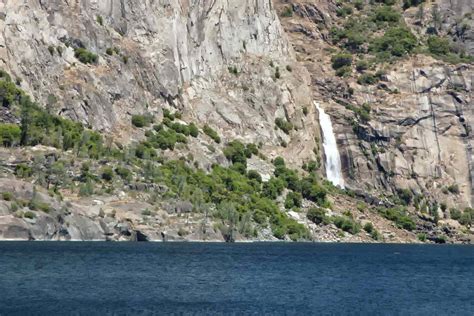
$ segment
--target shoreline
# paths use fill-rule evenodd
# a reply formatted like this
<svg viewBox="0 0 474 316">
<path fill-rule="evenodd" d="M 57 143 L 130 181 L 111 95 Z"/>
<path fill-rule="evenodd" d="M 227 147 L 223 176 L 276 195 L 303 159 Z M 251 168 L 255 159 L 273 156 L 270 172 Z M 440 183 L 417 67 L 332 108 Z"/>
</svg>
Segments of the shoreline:
<svg viewBox="0 0 474 316">
<path fill-rule="evenodd" d="M 13 239 L 0 239 L 0 243 L 13 243 L 17 242 L 22 243 L 97 243 L 136 244 L 136 243 L 143 244 L 164 244 L 168 243 L 177 244 L 289 244 L 287 245 L 296 244 L 335 244 L 358 245 L 434 245 L 441 246 L 445 245 L 456 246 L 474 246 L 472 243 L 436 243 L 432 242 L 428 243 L 418 243 L 408 242 L 404 243 L 396 242 L 391 243 L 389 242 L 381 242 L 339 241 L 284 241 L 280 240 L 276 241 L 267 240 L 251 241 L 242 241 L 228 242 L 216 240 L 211 241 L 195 240 L 180 240 L 164 241 L 160 240 L 142 241 L 134 241 L 126 240 L 118 241 L 96 240 L 35 240 Z"/>
</svg>

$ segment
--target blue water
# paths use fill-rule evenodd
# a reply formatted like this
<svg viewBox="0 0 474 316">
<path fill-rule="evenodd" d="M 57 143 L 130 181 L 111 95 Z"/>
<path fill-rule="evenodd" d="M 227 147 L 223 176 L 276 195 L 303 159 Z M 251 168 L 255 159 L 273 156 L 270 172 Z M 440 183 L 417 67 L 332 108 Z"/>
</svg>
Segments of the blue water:
<svg viewBox="0 0 474 316">
<path fill-rule="evenodd" d="M 161 315 L 166 314 L 193 315 L 197 314 L 246 315 L 276 314 L 297 315 L 474 315 L 474 246 L 311 244 L 214 244 L 176 243 L 155 244 L 147 243 L 64 243 L 15 242 L 0 244 L 0 315 L 129 315 Z"/>
</svg>

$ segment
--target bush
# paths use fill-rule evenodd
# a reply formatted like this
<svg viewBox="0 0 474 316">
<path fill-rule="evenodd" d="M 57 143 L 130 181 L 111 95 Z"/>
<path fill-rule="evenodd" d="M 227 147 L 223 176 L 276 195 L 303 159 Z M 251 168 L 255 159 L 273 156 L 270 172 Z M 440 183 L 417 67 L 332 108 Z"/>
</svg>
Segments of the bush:
<svg viewBox="0 0 474 316">
<path fill-rule="evenodd" d="M 79 48 L 75 49 L 75 57 L 85 64 L 93 64 L 97 63 L 98 59 L 98 55 L 95 54 L 83 48 Z"/>
<path fill-rule="evenodd" d="M 336 12 L 337 16 L 341 17 L 345 17 L 353 13 L 352 7 L 345 5 L 343 7 L 336 9 Z"/>
<path fill-rule="evenodd" d="M 392 208 L 378 208 L 378 212 L 385 218 L 395 222 L 399 228 L 405 229 L 411 231 L 415 229 L 416 225 L 413 219 L 408 216 L 405 208 L 401 207 L 396 207 Z"/>
<path fill-rule="evenodd" d="M 354 5 L 357 10 L 361 11 L 364 7 L 364 1 L 362 0 L 355 0 Z"/>
<path fill-rule="evenodd" d="M 256 171 L 254 170 L 249 170 L 247 174 L 247 176 L 250 180 L 254 180 L 260 183 L 262 182 L 262 178 L 260 174 Z"/>
<path fill-rule="evenodd" d="M 31 167 L 28 166 L 28 165 L 21 163 L 15 167 L 15 175 L 21 178 L 26 178 L 31 177 L 32 173 L 33 173 Z"/>
<path fill-rule="evenodd" d="M 369 73 L 364 73 L 366 74 L 362 74 L 357 80 L 357 83 L 361 85 L 372 85 L 377 83 L 378 81 L 378 80 L 373 74 Z"/>
<path fill-rule="evenodd" d="M 403 0 L 403 9 L 408 9 L 408 8 L 417 6 L 426 1 L 424 0 Z"/>
<path fill-rule="evenodd" d="M 197 127 L 194 123 L 190 123 L 188 126 L 189 130 L 189 134 L 193 137 L 195 138 L 198 137 L 199 133 L 199 131 Z"/>
<path fill-rule="evenodd" d="M 428 42 L 428 48 L 429 52 L 435 55 L 448 55 L 451 51 L 451 44 L 448 39 L 436 36 L 430 36 L 428 39 L 427 44 Z"/>
<path fill-rule="evenodd" d="M 6 147 L 9 147 L 14 146 L 20 143 L 21 130 L 19 126 L 14 124 L 4 124 L 0 123 L 0 144 Z"/>
<path fill-rule="evenodd" d="M 368 69 L 369 68 L 369 64 L 368 62 L 364 60 L 359 60 L 361 61 L 358 61 L 356 65 L 356 69 L 358 72 L 362 72 Z"/>
<path fill-rule="evenodd" d="M 24 93 L 19 89 L 16 86 L 13 82 L 11 82 L 10 76 L 6 73 L 2 73 L 2 80 L 0 80 L 0 105 L 7 108 L 11 107 L 12 104 L 19 102 L 24 98 Z"/>
<path fill-rule="evenodd" d="M 13 194 L 10 192 L 3 192 L 2 195 L 2 199 L 6 201 L 12 201 L 13 199 Z"/>
<path fill-rule="evenodd" d="M 302 197 L 301 193 L 292 191 L 291 191 L 287 194 L 284 205 L 286 209 L 290 209 L 294 207 L 301 207 L 302 205 Z"/>
<path fill-rule="evenodd" d="M 363 228 L 367 233 L 371 234 L 375 229 L 372 223 L 371 222 L 367 222 L 364 226 Z"/>
<path fill-rule="evenodd" d="M 306 178 L 301 181 L 301 190 L 303 197 L 318 204 L 319 205 L 325 205 L 326 203 L 326 197 L 327 193 L 326 189 L 322 186 L 313 178 Z"/>
<path fill-rule="evenodd" d="M 386 31 L 384 35 L 381 37 L 374 39 L 370 45 L 369 50 L 380 55 L 379 57 L 384 58 L 389 58 L 393 56 L 399 57 L 407 54 L 413 51 L 417 44 L 417 39 L 411 32 L 408 28 L 404 27 L 395 27 L 397 28 L 392 28 Z M 386 53 L 385 55 L 382 53 Z"/>
<path fill-rule="evenodd" d="M 459 220 L 461 218 L 462 214 L 460 210 L 456 208 L 451 208 L 450 211 L 450 215 L 451 219 L 455 220 Z"/>
<path fill-rule="evenodd" d="M 36 218 L 36 216 L 33 212 L 29 211 L 26 211 L 23 215 L 24 218 L 32 219 Z"/>
<path fill-rule="evenodd" d="M 351 66 L 352 64 L 352 55 L 350 54 L 344 53 L 340 53 L 338 54 L 333 56 L 331 59 L 333 69 L 337 70 L 341 68 Z"/>
<path fill-rule="evenodd" d="M 460 218 L 459 221 L 462 225 L 466 225 L 466 226 L 474 224 L 474 209 L 470 208 L 466 208 Z"/>
<path fill-rule="evenodd" d="M 291 5 L 287 6 L 286 5 L 281 15 L 283 17 L 292 17 L 293 15 L 293 9 Z"/>
<path fill-rule="evenodd" d="M 134 126 L 138 128 L 146 127 L 150 125 L 153 121 L 153 117 L 149 115 L 132 115 L 132 117 L 131 121 Z"/>
<path fill-rule="evenodd" d="M 424 233 L 421 233 L 417 234 L 418 241 L 419 239 L 421 242 L 425 242 L 427 238 L 426 234 Z"/>
<path fill-rule="evenodd" d="M 151 216 L 152 214 L 152 212 L 148 209 L 146 209 L 141 212 L 143 216 Z"/>
<path fill-rule="evenodd" d="M 131 172 L 128 168 L 120 166 L 115 169 L 115 173 L 120 176 L 123 180 L 130 181 L 132 177 L 132 173 Z"/>
<path fill-rule="evenodd" d="M 203 128 L 203 132 L 217 143 L 219 144 L 221 141 L 220 137 L 219 136 L 216 131 L 211 128 L 211 127 L 206 124 Z"/>
<path fill-rule="evenodd" d="M 388 6 L 382 6 L 378 8 L 376 8 L 373 18 L 372 18 L 374 22 L 381 22 L 396 23 L 400 20 L 401 16 L 400 13 L 393 9 L 392 7 Z"/>
<path fill-rule="evenodd" d="M 239 141 L 234 140 L 227 144 L 223 151 L 225 157 L 233 163 L 240 163 L 246 166 L 247 158 L 251 158 L 251 152 L 249 152 L 244 144 Z"/>
<path fill-rule="evenodd" d="M 289 122 L 281 118 L 276 118 L 275 121 L 276 126 L 285 133 L 288 134 L 289 134 L 292 129 L 294 128 L 292 124 Z"/>
<path fill-rule="evenodd" d="M 321 208 L 313 207 L 308 210 L 307 217 L 310 221 L 316 224 L 326 223 L 327 222 L 327 218 L 325 210 Z"/>
<path fill-rule="evenodd" d="M 114 174 L 114 172 L 112 168 L 110 167 L 106 167 L 102 169 L 101 176 L 103 180 L 108 181 L 108 182 L 113 180 Z"/>
<path fill-rule="evenodd" d="M 346 216 L 334 216 L 333 219 L 334 224 L 340 229 L 354 235 L 360 232 L 360 225 L 353 220 L 353 219 Z"/>
<path fill-rule="evenodd" d="M 458 184 L 453 184 L 449 186 L 448 185 L 447 189 L 450 193 L 455 194 L 459 194 L 460 192 L 460 190 Z"/>
</svg>

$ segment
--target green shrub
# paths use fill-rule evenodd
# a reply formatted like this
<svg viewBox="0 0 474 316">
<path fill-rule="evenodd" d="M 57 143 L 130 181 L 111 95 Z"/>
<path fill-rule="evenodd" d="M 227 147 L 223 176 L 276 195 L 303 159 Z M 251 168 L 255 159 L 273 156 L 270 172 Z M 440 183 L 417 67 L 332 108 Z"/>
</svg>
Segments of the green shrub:
<svg viewBox="0 0 474 316">
<path fill-rule="evenodd" d="M 365 60 L 359 60 L 356 64 L 356 70 L 359 72 L 363 72 L 369 68 L 369 63 Z"/>
<path fill-rule="evenodd" d="M 114 55 L 115 52 L 113 48 L 110 47 L 106 49 L 106 54 L 111 56 Z"/>
<path fill-rule="evenodd" d="M 262 191 L 263 196 L 267 197 L 271 199 L 275 199 L 280 195 L 281 195 L 285 187 L 285 185 L 284 181 L 278 178 L 276 178 L 272 177 L 269 181 L 263 184 L 263 193 Z"/>
<path fill-rule="evenodd" d="M 289 6 L 285 6 L 285 7 L 282 13 L 281 14 L 282 17 L 292 17 L 293 15 L 293 8 L 290 4 Z"/>
<path fill-rule="evenodd" d="M 352 7 L 348 6 L 349 5 L 344 5 L 343 7 L 336 9 L 336 12 L 337 16 L 341 17 L 345 17 L 353 13 Z"/>
<path fill-rule="evenodd" d="M 94 188 L 93 183 L 89 180 L 86 182 L 81 184 L 79 188 L 79 196 L 84 197 L 91 196 L 93 193 L 94 195 Z"/>
<path fill-rule="evenodd" d="M 189 130 L 189 134 L 193 137 L 195 138 L 198 137 L 199 133 L 199 129 L 197 127 L 194 123 L 190 123 L 188 126 Z"/>
<path fill-rule="evenodd" d="M 132 115 L 132 117 L 131 121 L 134 126 L 138 128 L 146 127 L 150 125 L 153 121 L 153 117 L 150 115 Z"/>
<path fill-rule="evenodd" d="M 26 211 L 23 215 L 24 218 L 32 219 L 36 218 L 36 216 L 33 212 L 29 211 Z"/>
<path fill-rule="evenodd" d="M 287 194 L 284 205 L 286 209 L 291 209 L 294 207 L 301 207 L 302 205 L 302 197 L 301 193 L 292 191 L 291 191 Z"/>
<path fill-rule="evenodd" d="M 326 200 L 327 190 L 319 183 L 317 181 L 314 177 L 306 177 L 308 178 L 304 178 L 301 182 L 301 190 L 303 197 L 318 204 L 319 205 L 325 205 L 327 201 Z"/>
<path fill-rule="evenodd" d="M 3 192 L 2 195 L 2 199 L 6 201 L 12 201 L 13 199 L 14 198 L 12 193 L 10 192 Z"/>
<path fill-rule="evenodd" d="M 292 129 L 293 131 L 293 124 L 281 118 L 276 118 L 275 121 L 276 126 L 284 132 L 284 133 L 289 134 Z"/>
<path fill-rule="evenodd" d="M 12 82 L 11 77 L 7 72 L 2 69 L 0 69 L 0 79 L 1 79 L 7 82 Z"/>
<path fill-rule="evenodd" d="M 450 193 L 455 194 L 459 194 L 460 192 L 460 190 L 458 184 L 453 184 L 449 186 L 448 185 L 447 189 Z"/>
<path fill-rule="evenodd" d="M 247 174 L 247 176 L 249 179 L 257 181 L 259 183 L 263 182 L 262 181 L 262 178 L 260 174 L 257 171 L 253 170 L 249 170 Z"/>
<path fill-rule="evenodd" d="M 364 6 L 364 1 L 362 0 L 355 0 L 354 5 L 356 9 L 360 11 L 363 10 Z"/>
<path fill-rule="evenodd" d="M 352 218 L 345 216 L 336 216 L 332 219 L 334 223 L 339 229 L 341 229 L 354 235 L 360 232 L 360 225 L 353 220 Z"/>
<path fill-rule="evenodd" d="M 417 6 L 426 1 L 424 0 L 403 0 L 403 9 L 408 9 L 408 8 Z"/>
<path fill-rule="evenodd" d="M 430 36 L 428 39 L 427 44 L 428 42 L 428 48 L 429 52 L 435 55 L 448 55 L 451 51 L 451 44 L 448 39 L 436 36 Z"/>
<path fill-rule="evenodd" d="M 0 145 L 7 147 L 15 146 L 16 145 L 20 143 L 21 135 L 21 130 L 19 126 L 14 124 L 10 124 L 0 123 Z"/>
<path fill-rule="evenodd" d="M 307 217 L 309 220 L 316 224 L 327 223 L 328 221 L 325 210 L 321 208 L 313 207 L 308 210 Z"/>
<path fill-rule="evenodd" d="M 472 208 L 466 208 L 460 218 L 459 221 L 462 225 L 466 225 L 466 226 L 474 224 L 474 209 Z"/>
<path fill-rule="evenodd" d="M 231 74 L 238 75 L 239 73 L 239 72 L 236 66 L 230 66 L 229 65 L 228 70 Z"/>
<path fill-rule="evenodd" d="M 379 58 L 388 59 L 392 56 L 400 57 L 405 55 L 413 51 L 417 44 L 417 39 L 411 32 L 408 28 L 404 27 L 396 27 L 390 29 L 386 31 L 384 35 L 380 37 L 373 40 L 369 46 L 369 50 L 377 54 L 379 54 Z"/>
<path fill-rule="evenodd" d="M 400 13 L 396 11 L 396 10 L 389 6 L 382 6 L 377 8 L 376 8 L 372 19 L 373 19 L 374 22 L 379 22 L 397 23 L 401 18 L 401 17 Z"/>
<path fill-rule="evenodd" d="M 344 53 L 340 53 L 333 56 L 332 56 L 331 60 L 333 69 L 337 70 L 344 67 L 351 66 L 352 64 L 352 55 L 350 54 Z"/>
<path fill-rule="evenodd" d="M 17 87 L 11 80 L 8 74 L 4 73 L 1 78 L 0 83 L 0 105 L 6 108 L 10 108 L 12 104 L 20 102 L 25 97 L 23 92 L 19 89 Z"/>
<path fill-rule="evenodd" d="M 461 218 L 462 214 L 460 210 L 456 208 L 451 208 L 450 211 L 450 215 L 451 219 L 455 220 L 459 220 Z"/>
<path fill-rule="evenodd" d="M 380 3 L 384 4 L 388 6 L 394 5 L 396 2 L 396 0 L 375 0 L 376 3 Z"/>
<path fill-rule="evenodd" d="M 379 208 L 377 209 L 380 214 L 387 219 L 388 219 L 395 222 L 399 228 L 400 228 L 411 231 L 415 229 L 416 229 L 416 225 L 413 219 L 408 216 L 407 213 L 406 209 L 402 207 L 395 207 L 391 208 Z"/>
<path fill-rule="evenodd" d="M 248 151 L 245 145 L 239 141 L 234 140 L 234 141 L 229 142 L 224 149 L 223 152 L 227 159 L 231 161 L 235 164 L 236 163 L 240 163 L 246 166 L 247 158 L 250 158 L 252 154 L 250 151 Z"/>
<path fill-rule="evenodd" d="M 417 234 L 417 238 L 422 242 L 425 242 L 427 238 L 426 234 L 424 233 L 421 233 Z"/>
<path fill-rule="evenodd" d="M 203 128 L 203 132 L 217 143 L 219 144 L 221 141 L 220 137 L 219 136 L 216 131 L 211 128 L 211 127 L 206 124 Z"/>
<path fill-rule="evenodd" d="M 84 48 L 76 48 L 75 51 L 75 57 L 85 64 L 93 64 L 97 63 L 98 59 L 98 55 L 93 53 L 89 51 Z"/>
<path fill-rule="evenodd" d="M 119 166 L 115 169 L 115 173 L 120 176 L 123 180 L 129 181 L 132 179 L 132 175 L 131 171 L 127 168 L 125 167 Z"/>
<path fill-rule="evenodd" d="M 369 73 L 365 73 L 365 74 L 360 75 L 358 79 L 357 78 L 357 83 L 361 85 L 372 85 L 377 83 L 378 81 L 378 80 L 373 74 Z"/>
<path fill-rule="evenodd" d="M 375 229 L 372 223 L 371 222 L 367 222 L 364 226 L 363 228 L 367 233 L 371 234 Z"/>
<path fill-rule="evenodd" d="M 99 15 L 98 15 L 96 19 L 97 23 L 102 26 L 103 26 L 103 17 Z"/>
<path fill-rule="evenodd" d="M 21 178 L 26 178 L 31 177 L 32 173 L 33 173 L 31 167 L 23 163 L 19 163 L 15 168 L 15 175 Z"/>
<path fill-rule="evenodd" d="M 114 172 L 112 168 L 110 167 L 106 167 L 102 169 L 101 174 L 101 178 L 104 180 L 109 182 L 113 180 L 114 174 Z"/>
</svg>

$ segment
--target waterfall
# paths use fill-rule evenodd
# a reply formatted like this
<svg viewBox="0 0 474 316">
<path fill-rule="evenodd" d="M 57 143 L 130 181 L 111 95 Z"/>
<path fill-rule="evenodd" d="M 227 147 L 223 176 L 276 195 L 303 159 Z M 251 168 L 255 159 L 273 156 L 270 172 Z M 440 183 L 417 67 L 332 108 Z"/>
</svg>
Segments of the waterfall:
<svg viewBox="0 0 474 316">
<path fill-rule="evenodd" d="M 314 103 L 319 113 L 319 119 L 322 132 L 323 140 L 323 146 L 326 159 L 326 175 L 327 179 L 335 185 L 344 188 L 344 180 L 342 175 L 341 166 L 341 162 L 339 152 L 337 146 L 336 139 L 334 134 L 330 116 L 324 112 L 324 111 L 316 101 Z"/>
</svg>

